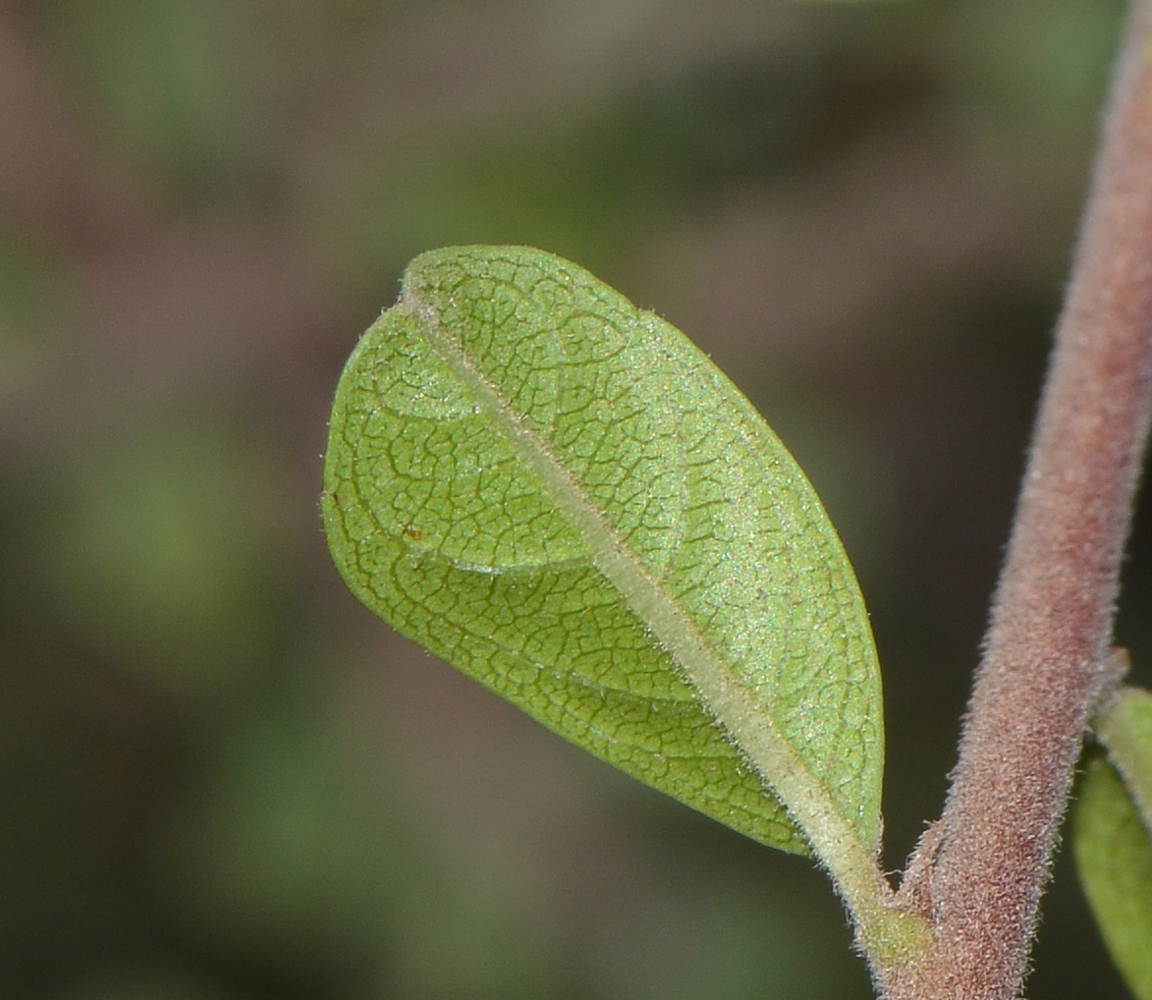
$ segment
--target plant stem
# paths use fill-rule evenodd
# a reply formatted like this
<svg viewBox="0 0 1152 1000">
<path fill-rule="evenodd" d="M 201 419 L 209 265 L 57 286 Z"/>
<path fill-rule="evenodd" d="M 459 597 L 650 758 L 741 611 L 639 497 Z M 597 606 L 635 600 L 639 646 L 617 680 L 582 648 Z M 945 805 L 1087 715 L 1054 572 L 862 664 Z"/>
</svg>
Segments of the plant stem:
<svg viewBox="0 0 1152 1000">
<path fill-rule="evenodd" d="M 924 910 L 935 928 L 935 943 L 924 956 L 882 977 L 890 1000 L 1012 1000 L 1022 984 L 1039 902 L 1088 715 L 1104 679 L 1122 556 L 1148 423 L 1152 341 L 1152 0 L 1136 0 L 1115 77 L 1096 172 L 1039 412 L 1029 463 L 960 745 L 959 760 L 943 815 L 914 854 L 901 895 L 907 906 Z"/>
</svg>

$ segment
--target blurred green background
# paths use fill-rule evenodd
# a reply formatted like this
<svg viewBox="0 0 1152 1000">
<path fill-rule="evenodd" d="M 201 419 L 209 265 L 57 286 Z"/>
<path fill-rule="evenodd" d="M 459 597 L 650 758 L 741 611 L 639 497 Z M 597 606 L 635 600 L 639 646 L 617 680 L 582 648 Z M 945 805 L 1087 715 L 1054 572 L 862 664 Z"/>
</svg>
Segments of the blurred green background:
<svg viewBox="0 0 1152 1000">
<path fill-rule="evenodd" d="M 886 866 L 896 870 L 941 803 L 1089 170 L 1099 108 L 1123 10 L 1116 0 L 919 0 L 890 4 L 792 4 L 755 0 L 0 0 L 0 996 L 49 1000 L 670 1000 L 871 996 L 836 901 L 811 863 L 765 850 L 607 769 L 391 633 L 347 594 L 326 557 L 317 508 L 327 409 L 342 364 L 360 332 L 394 299 L 405 262 L 423 249 L 459 242 L 525 242 L 568 256 L 690 333 L 754 400 L 810 473 L 857 564 L 882 652 L 889 728 Z M 1037 947 L 1030 997 L 1124 997 L 1062 857 Z M 1132 548 L 1120 630 L 1142 683 L 1152 682 L 1152 516 L 1143 515 Z"/>
</svg>

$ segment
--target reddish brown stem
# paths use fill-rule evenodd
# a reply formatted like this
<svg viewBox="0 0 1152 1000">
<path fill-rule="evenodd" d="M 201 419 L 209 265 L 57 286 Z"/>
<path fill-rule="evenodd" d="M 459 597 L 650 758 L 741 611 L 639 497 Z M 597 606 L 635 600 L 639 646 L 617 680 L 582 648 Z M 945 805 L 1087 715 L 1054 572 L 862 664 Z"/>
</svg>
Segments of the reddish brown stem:
<svg viewBox="0 0 1152 1000">
<path fill-rule="evenodd" d="M 914 858 L 901 898 L 926 908 L 936 930 L 936 945 L 924 960 L 893 972 L 886 987 L 891 1000 L 1012 1000 L 1021 986 L 1040 898 L 1090 707 L 1100 688 L 1111 631 L 1121 561 L 1148 423 L 1152 338 L 1152 0 L 1136 1 L 1116 76 L 1101 149 L 1065 307 L 1058 330 L 1016 518 L 960 746 L 959 761 L 943 816 L 925 842 L 934 844 L 935 856 Z"/>
</svg>

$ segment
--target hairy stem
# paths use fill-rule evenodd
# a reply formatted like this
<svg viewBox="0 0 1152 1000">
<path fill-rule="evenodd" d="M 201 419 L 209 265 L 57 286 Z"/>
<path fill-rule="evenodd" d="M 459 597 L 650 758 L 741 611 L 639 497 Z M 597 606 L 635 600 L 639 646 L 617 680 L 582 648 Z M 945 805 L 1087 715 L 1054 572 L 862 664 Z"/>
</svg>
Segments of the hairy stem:
<svg viewBox="0 0 1152 1000">
<path fill-rule="evenodd" d="M 1010 543 L 961 740 L 959 758 L 944 813 L 914 856 L 900 896 L 909 907 L 923 910 L 935 928 L 935 944 L 916 960 L 889 971 L 884 985 L 891 1000 L 1012 1000 L 1021 985 L 1040 898 L 1089 712 L 1104 677 L 1120 566 L 1148 423 L 1152 335 L 1152 0 L 1136 0 L 1114 82 L 1098 163 L 1046 384 Z"/>
</svg>

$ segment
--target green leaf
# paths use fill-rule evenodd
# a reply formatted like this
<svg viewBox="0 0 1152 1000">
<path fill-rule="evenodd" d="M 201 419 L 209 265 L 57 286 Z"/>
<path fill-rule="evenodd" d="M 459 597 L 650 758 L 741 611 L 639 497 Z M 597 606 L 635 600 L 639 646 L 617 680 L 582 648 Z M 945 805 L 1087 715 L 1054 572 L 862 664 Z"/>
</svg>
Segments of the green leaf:
<svg viewBox="0 0 1152 1000">
<path fill-rule="evenodd" d="M 1093 913 L 1109 951 L 1133 995 L 1142 1000 L 1152 1000 L 1152 841 L 1128 790 L 1116 769 L 1098 752 L 1089 759 L 1073 814 L 1073 846 L 1078 873 Z"/>
<path fill-rule="evenodd" d="M 758 841 L 800 854 L 811 844 L 843 883 L 873 855 L 879 834 L 883 741 L 879 674 L 868 619 L 850 564 L 811 486 L 749 402 L 677 329 L 634 305 L 579 267 L 541 251 L 514 247 L 456 247 L 420 255 L 407 269 L 399 302 L 370 328 L 350 358 L 336 393 L 325 471 L 324 521 L 334 559 L 352 591 L 385 621 L 592 753 Z"/>
<path fill-rule="evenodd" d="M 1110 761 L 1120 772 L 1147 829 L 1152 832 L 1152 693 L 1136 688 L 1121 688 L 1094 724 L 1097 737 L 1107 750 Z"/>
</svg>

